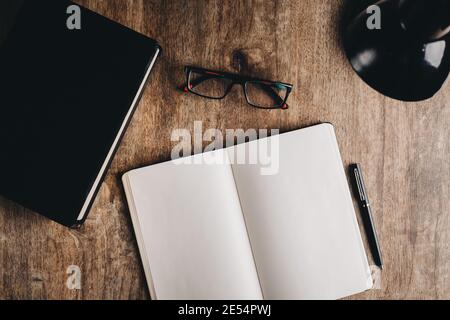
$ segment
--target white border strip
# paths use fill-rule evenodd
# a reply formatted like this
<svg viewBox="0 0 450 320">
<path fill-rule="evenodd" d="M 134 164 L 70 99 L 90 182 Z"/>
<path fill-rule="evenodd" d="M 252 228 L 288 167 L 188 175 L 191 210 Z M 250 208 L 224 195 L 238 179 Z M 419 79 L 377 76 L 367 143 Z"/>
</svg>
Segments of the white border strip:
<svg viewBox="0 0 450 320">
<path fill-rule="evenodd" d="M 121 137 L 132 114 L 135 109 L 137 103 L 146 83 L 155 63 L 161 49 L 157 48 L 155 55 L 149 67 L 141 85 L 131 107 L 128 112 L 122 125 L 110 150 L 95 181 L 93 186 L 90 191 L 78 217 L 77 221 L 81 221 L 84 217 L 94 195 L 96 190 L 109 163 L 113 155 L 117 145 Z"/>
</svg>

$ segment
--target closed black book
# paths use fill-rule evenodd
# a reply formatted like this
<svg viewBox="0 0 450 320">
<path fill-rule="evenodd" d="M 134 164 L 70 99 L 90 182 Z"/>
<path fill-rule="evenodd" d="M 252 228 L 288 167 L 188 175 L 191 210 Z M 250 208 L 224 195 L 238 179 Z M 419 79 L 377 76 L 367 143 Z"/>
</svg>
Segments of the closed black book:
<svg viewBox="0 0 450 320">
<path fill-rule="evenodd" d="M 1 0 L 0 5 L 0 194 L 24 206 L 66 226 L 75 226 L 83 223 L 134 111 L 160 49 L 155 41 L 82 7 L 79 16 L 77 9 L 72 2 L 63 0 Z"/>
</svg>

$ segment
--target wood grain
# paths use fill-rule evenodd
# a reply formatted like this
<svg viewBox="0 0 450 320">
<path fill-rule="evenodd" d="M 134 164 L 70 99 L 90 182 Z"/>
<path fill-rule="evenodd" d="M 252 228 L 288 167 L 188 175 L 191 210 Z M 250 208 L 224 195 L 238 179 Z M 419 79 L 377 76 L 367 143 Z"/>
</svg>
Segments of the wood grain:
<svg viewBox="0 0 450 320">
<path fill-rule="evenodd" d="M 385 266 L 380 289 L 361 294 L 352 298 L 409 299 L 450 299 L 450 87 L 448 83 L 432 100 L 419 103 L 403 103 L 383 97 L 365 85 L 351 69 L 341 49 L 338 26 L 345 11 L 344 1 L 308 0 L 259 1 L 147 0 L 78 0 L 81 4 L 159 41 L 165 52 L 157 64 L 145 93 L 85 225 L 79 231 L 69 230 L 4 199 L 0 199 L 0 299 L 145 299 L 149 297 L 129 216 L 119 178 L 127 170 L 168 159 L 172 146 L 170 135 L 174 128 L 193 128 L 194 121 L 203 121 L 205 128 L 279 128 L 284 132 L 322 121 L 331 122 L 335 125 L 344 163 L 358 162 L 363 164 L 384 254 Z M 213 102 L 178 92 L 175 87 L 183 82 L 182 66 L 187 64 L 198 65 L 214 69 L 245 72 L 271 79 L 294 83 L 295 87 L 288 112 L 255 110 L 247 106 L 240 91 L 236 91 L 223 101 Z M 69 265 L 78 265 L 82 273 L 82 290 L 69 290 L 66 285 Z"/>
</svg>

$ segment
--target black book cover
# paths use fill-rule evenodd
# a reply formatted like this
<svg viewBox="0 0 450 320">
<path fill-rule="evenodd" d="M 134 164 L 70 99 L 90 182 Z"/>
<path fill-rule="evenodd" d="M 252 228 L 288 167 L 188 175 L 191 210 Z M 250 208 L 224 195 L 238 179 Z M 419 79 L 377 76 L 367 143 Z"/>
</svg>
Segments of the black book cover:
<svg viewBox="0 0 450 320">
<path fill-rule="evenodd" d="M 74 3 L 64 0 L 1 0 L 0 9 L 0 194 L 24 206 L 66 226 L 74 226 L 84 221 L 115 151 L 135 108 L 147 77 L 159 52 L 159 46 L 152 40 L 86 9 L 81 7 L 81 30 L 70 30 L 67 26 L 67 8 Z"/>
</svg>

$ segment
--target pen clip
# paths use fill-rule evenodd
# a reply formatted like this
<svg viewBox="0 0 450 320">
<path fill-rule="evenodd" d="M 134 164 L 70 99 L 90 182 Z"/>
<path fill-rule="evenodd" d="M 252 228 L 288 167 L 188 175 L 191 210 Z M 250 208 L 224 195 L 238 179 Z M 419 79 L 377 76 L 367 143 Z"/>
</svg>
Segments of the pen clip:
<svg viewBox="0 0 450 320">
<path fill-rule="evenodd" d="M 358 169 L 356 168 L 355 167 L 354 172 L 355 178 L 361 201 L 365 201 L 367 200 L 366 197 L 362 183 L 361 176 Z"/>
</svg>

